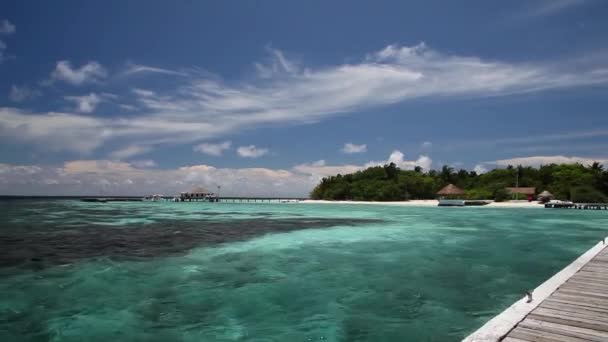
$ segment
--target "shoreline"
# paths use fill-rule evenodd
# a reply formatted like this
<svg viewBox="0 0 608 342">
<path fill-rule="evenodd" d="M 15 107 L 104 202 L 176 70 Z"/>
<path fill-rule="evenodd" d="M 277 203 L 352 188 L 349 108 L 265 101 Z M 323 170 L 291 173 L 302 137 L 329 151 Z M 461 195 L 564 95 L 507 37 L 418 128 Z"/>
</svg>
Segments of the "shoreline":
<svg viewBox="0 0 608 342">
<path fill-rule="evenodd" d="M 403 206 L 420 207 L 438 207 L 438 200 L 422 200 L 400 201 L 389 202 L 369 201 L 340 201 L 318 200 L 303 200 L 298 203 L 313 204 L 346 204 L 369 205 Z M 507 202 L 492 202 L 487 205 L 473 207 L 480 208 L 544 208 L 544 204 L 540 204 L 535 201 L 531 202 L 525 201 L 512 201 Z"/>
</svg>

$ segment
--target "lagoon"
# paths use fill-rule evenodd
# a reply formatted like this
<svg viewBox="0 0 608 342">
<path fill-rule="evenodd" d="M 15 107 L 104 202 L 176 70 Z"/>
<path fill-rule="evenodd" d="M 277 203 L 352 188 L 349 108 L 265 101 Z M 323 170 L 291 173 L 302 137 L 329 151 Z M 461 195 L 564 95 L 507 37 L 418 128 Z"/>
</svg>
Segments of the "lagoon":
<svg viewBox="0 0 608 342">
<path fill-rule="evenodd" d="M 519 208 L 451 208 L 375 205 L 272 203 L 241 204 L 213 203 L 88 203 L 66 200 L 0 201 L 0 340 L 5 341 L 137 341 L 458 341 L 555 273 L 608 234 L 608 215 L 602 211 L 568 211 Z"/>
</svg>

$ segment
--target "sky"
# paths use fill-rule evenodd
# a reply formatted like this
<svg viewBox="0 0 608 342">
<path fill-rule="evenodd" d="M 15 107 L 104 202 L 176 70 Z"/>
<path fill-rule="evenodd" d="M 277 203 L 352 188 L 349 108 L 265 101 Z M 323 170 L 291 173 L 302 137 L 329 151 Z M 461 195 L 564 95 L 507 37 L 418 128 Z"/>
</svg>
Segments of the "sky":
<svg viewBox="0 0 608 342">
<path fill-rule="evenodd" d="M 322 177 L 392 162 L 403 168 L 439 169 L 444 165 L 482 172 L 511 164 L 536 166 L 553 162 L 608 163 L 608 39 L 608 2 L 599 0 L 447 1 L 181 1 L 63 1 L 43 2 L 7 0 L 0 3 L 0 195 L 136 195 L 156 193 L 174 194 L 199 185 L 226 195 L 255 196 L 305 196 Z"/>
</svg>

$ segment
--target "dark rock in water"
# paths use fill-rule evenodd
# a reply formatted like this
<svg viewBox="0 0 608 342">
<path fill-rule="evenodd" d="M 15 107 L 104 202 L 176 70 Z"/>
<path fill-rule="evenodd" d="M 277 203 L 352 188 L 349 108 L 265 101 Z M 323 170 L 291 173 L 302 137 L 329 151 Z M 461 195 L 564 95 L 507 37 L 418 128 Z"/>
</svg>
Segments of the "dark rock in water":
<svg viewBox="0 0 608 342">
<path fill-rule="evenodd" d="M 169 220 L 148 224 L 138 224 L 121 227 L 97 225 L 71 228 L 42 226 L 23 229 L 9 227 L 0 231 L 0 267 L 21 266 L 38 269 L 53 265 L 71 263 L 81 259 L 99 257 L 124 258 L 143 258 L 184 254 L 192 248 L 248 239 L 270 233 L 288 232 L 296 230 L 326 228 L 337 226 L 354 226 L 372 223 L 381 220 L 357 219 L 295 218 L 281 219 L 256 218 L 218 221 L 205 220 L 195 221 L 183 221 Z"/>
</svg>

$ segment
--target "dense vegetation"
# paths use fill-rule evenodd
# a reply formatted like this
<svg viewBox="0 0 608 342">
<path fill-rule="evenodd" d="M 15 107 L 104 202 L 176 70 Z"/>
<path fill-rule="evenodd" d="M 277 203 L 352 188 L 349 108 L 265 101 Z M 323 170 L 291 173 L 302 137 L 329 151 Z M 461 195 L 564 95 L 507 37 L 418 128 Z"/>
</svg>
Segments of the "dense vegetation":
<svg viewBox="0 0 608 342">
<path fill-rule="evenodd" d="M 556 164 L 546 165 L 539 168 L 510 166 L 503 169 L 496 169 L 480 175 L 473 171 L 461 170 L 457 171 L 446 165 L 440 170 L 431 170 L 425 173 L 419 168 L 412 170 L 401 170 L 392 163 L 384 166 L 371 167 L 353 174 L 331 176 L 325 178 L 311 191 L 311 198 L 329 200 L 399 201 L 411 199 L 434 199 L 438 190 L 450 183 L 466 190 L 466 199 L 493 199 L 500 201 L 512 198 L 505 190 L 506 187 L 514 187 L 518 178 L 520 187 L 535 187 L 537 192 L 548 190 L 558 199 L 566 199 L 578 202 L 608 202 L 608 171 L 603 168 L 602 164 L 596 163 L 586 166 L 579 164 Z"/>
</svg>

